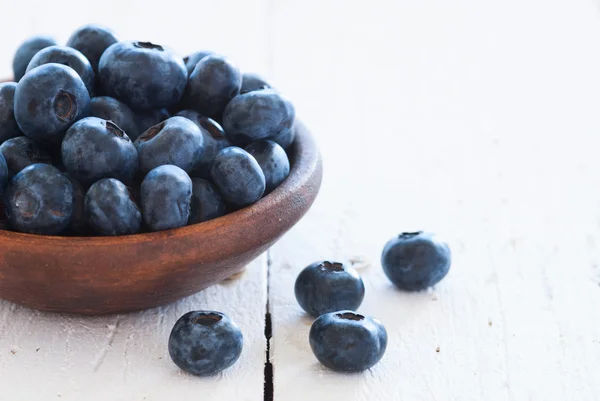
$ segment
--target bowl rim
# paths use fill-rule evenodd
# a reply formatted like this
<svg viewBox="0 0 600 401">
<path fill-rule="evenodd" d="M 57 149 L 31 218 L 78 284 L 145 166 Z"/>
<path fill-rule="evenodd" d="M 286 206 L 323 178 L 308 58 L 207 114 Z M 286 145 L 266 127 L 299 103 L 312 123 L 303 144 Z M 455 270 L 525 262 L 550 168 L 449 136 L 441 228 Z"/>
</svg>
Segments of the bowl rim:
<svg viewBox="0 0 600 401">
<path fill-rule="evenodd" d="M 90 246 L 105 246 L 111 244 L 138 244 L 144 242 L 153 242 L 167 237 L 174 238 L 185 236 L 204 231 L 214 231 L 232 224 L 241 224 L 245 222 L 249 224 L 261 215 L 268 214 L 284 203 L 289 202 L 289 197 L 311 184 L 315 174 L 319 174 L 318 186 L 320 186 L 321 157 L 316 142 L 304 124 L 296 118 L 293 128 L 295 132 L 295 139 L 289 151 L 291 166 L 289 175 L 278 187 L 255 203 L 249 206 L 214 219 L 199 223 L 162 231 L 118 236 L 76 236 L 42 235 L 0 229 L 0 240 L 18 242 L 42 242 L 51 243 L 57 246 L 65 245 Z"/>
</svg>

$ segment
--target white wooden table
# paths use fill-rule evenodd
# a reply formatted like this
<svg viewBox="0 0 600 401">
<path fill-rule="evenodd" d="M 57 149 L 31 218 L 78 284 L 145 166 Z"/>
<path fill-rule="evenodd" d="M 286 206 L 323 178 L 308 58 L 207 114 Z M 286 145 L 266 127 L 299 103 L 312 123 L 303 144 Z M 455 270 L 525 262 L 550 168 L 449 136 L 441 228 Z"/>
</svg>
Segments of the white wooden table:
<svg viewBox="0 0 600 401">
<path fill-rule="evenodd" d="M 16 5 L 2 5 L 4 21 L 0 26 L 0 73 L 10 75 L 10 58 L 19 41 L 34 33 L 52 33 L 63 42 L 81 21 L 99 21 L 113 26 L 125 38 L 139 38 L 173 45 L 181 54 L 208 47 L 233 57 L 243 69 L 261 72 L 295 101 L 298 113 L 319 139 L 325 163 L 325 176 L 320 197 L 304 220 L 236 280 L 228 281 L 167 307 L 129 315 L 89 318 L 42 313 L 0 302 L 0 400 L 176 400 L 262 400 L 266 341 L 264 327 L 267 307 L 274 323 L 270 347 L 275 400 L 473 400 L 597 400 L 600 396 L 600 44 L 600 3 L 596 0 L 411 0 L 374 2 L 342 1 L 198 1 L 178 9 L 163 2 L 105 1 L 99 9 L 71 0 L 58 7 L 53 2 L 30 1 L 36 11 L 18 15 Z M 322 368 L 311 354 L 307 338 L 311 322 L 296 305 L 292 286 L 299 269 L 318 259 L 349 260 L 357 256 L 369 262 L 361 271 L 368 291 L 360 312 L 378 317 L 389 330 L 389 349 L 380 364 L 363 374 L 339 375 Z M 238 364 L 217 377 L 200 379 L 182 373 L 170 362 L 165 344 L 174 321 L 185 311 L 208 307 L 228 313 L 241 325 L 246 345 Z M 455 259 L 450 274 L 440 285 L 427 293 L 407 294 L 395 290 L 382 274 L 378 256 L 386 240 L 399 232 L 422 229 L 440 233 L 449 240 Z"/>
</svg>

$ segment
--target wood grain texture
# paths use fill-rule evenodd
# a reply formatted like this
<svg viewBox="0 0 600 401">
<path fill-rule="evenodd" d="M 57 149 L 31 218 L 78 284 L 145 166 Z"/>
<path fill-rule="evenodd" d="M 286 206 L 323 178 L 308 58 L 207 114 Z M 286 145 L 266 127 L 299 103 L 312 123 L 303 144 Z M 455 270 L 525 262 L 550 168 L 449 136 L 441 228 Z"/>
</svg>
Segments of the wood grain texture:
<svg viewBox="0 0 600 401">
<path fill-rule="evenodd" d="M 359 3 L 321 2 L 318 13 L 295 1 L 278 2 L 273 18 L 278 34 L 272 38 L 278 80 L 293 84 L 289 94 L 312 129 L 318 133 L 326 170 L 320 197 L 307 217 L 271 250 L 270 308 L 273 319 L 271 358 L 274 368 L 275 400 L 439 400 L 597 400 L 600 393 L 600 330 L 599 243 L 600 170 L 598 166 L 600 91 L 600 30 L 599 3 L 586 1 L 425 1 Z M 360 255 L 370 261 L 370 267 L 361 270 L 366 286 L 365 300 L 359 312 L 380 318 L 389 332 L 388 351 L 379 365 L 360 375 L 339 375 L 320 366 L 312 354 L 307 339 L 312 320 L 306 317 L 294 300 L 293 283 L 301 268 L 318 259 L 348 259 Z M 430 292 L 407 294 L 394 289 L 382 272 L 379 257 L 385 242 L 400 231 L 431 230 L 449 239 L 455 259 L 448 277 Z"/>
<path fill-rule="evenodd" d="M 322 175 L 320 155 L 316 143 L 304 125 L 299 121 L 295 123 L 296 139 L 290 150 L 292 160 L 290 173 L 286 180 L 271 193 L 252 205 L 214 220 L 167 231 L 116 237 L 57 237 L 26 234 L 0 230 L 0 297 L 39 310 L 91 314 L 100 314 L 135 311 L 166 304 L 197 292 L 234 274 L 267 249 L 301 218 L 312 204 L 319 190 Z"/>
</svg>

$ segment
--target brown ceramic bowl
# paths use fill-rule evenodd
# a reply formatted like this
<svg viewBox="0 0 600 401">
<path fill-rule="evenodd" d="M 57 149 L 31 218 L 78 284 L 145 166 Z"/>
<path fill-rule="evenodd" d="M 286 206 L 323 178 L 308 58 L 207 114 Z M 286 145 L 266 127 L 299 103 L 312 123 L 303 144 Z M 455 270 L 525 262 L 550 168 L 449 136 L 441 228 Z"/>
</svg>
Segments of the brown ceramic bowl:
<svg viewBox="0 0 600 401">
<path fill-rule="evenodd" d="M 273 244 L 303 216 L 312 204 L 320 187 L 322 175 L 321 159 L 315 141 L 304 125 L 296 123 L 296 140 L 291 149 L 291 170 L 287 179 L 270 194 L 251 206 L 211 221 L 166 231 L 117 237 L 75 237 L 41 236 L 0 230 L 0 297 L 25 306 L 47 311 L 66 312 L 92 315 L 140 310 L 166 304 L 199 291 L 220 281 L 240 270 Z"/>
</svg>

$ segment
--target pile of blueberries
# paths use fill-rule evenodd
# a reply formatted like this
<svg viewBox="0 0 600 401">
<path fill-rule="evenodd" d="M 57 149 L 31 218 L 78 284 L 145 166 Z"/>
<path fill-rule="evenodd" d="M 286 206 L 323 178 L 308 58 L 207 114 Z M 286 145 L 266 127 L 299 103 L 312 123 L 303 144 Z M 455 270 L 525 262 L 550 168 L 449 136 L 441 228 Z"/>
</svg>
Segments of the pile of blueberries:
<svg viewBox="0 0 600 401">
<path fill-rule="evenodd" d="M 355 312 L 362 303 L 365 293 L 364 283 L 355 269 L 343 263 L 320 261 L 312 264 L 301 271 L 295 283 L 295 296 L 302 309 L 315 318 L 309 333 L 309 344 L 318 361 L 333 371 L 344 372 L 359 372 L 371 368 L 383 357 L 387 346 L 388 336 L 385 328 L 379 320 Z M 190 373 L 202 376 L 214 374 L 233 365 L 242 353 L 243 337 L 239 327 L 223 313 L 212 311 L 194 311 L 186 314 L 177 321 L 170 335 L 168 346 L 170 356 L 177 366 Z M 401 291 L 420 291 L 435 285 L 444 278 L 450 269 L 451 255 L 449 246 L 431 233 L 415 232 L 401 234 L 387 242 L 382 252 L 381 261 L 385 274 Z"/>
<path fill-rule="evenodd" d="M 13 60 L 14 82 L 0 84 L 0 190 L 7 220 L 0 228 L 45 235 L 124 235 L 175 228 L 212 219 L 254 203 L 277 187 L 289 175 L 290 165 L 286 151 L 294 141 L 295 107 L 258 75 L 243 73 L 227 57 L 203 50 L 182 58 L 168 48 L 148 42 L 120 41 L 112 30 L 89 24 L 74 32 L 65 46 L 60 46 L 50 37 L 38 36 L 27 40 L 18 49 Z"/>
</svg>

